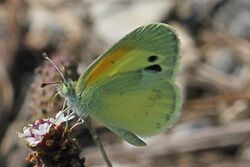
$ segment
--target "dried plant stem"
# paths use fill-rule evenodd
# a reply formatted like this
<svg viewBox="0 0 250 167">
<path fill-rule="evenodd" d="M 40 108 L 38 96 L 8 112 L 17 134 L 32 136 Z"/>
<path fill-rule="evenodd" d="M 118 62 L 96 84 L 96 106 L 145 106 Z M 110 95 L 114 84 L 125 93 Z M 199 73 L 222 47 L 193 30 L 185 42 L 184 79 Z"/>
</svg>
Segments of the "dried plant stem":
<svg viewBox="0 0 250 167">
<path fill-rule="evenodd" d="M 96 133 L 96 132 L 91 123 L 91 118 L 89 117 L 87 117 L 85 121 L 86 121 L 87 125 L 91 135 L 92 135 L 92 137 L 94 140 L 97 146 L 100 150 L 104 160 L 105 160 L 107 167 L 112 167 L 111 161 L 109 159 L 103 145 L 101 141 Z"/>
</svg>

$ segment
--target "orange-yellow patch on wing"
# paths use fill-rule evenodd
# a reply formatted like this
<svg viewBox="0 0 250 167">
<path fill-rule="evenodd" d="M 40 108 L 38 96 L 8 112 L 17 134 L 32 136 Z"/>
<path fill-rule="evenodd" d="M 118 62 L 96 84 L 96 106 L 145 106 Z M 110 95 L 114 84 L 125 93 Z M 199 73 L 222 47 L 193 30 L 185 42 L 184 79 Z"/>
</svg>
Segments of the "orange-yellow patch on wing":
<svg viewBox="0 0 250 167">
<path fill-rule="evenodd" d="M 123 57 L 129 52 L 133 49 L 128 47 L 127 47 L 125 48 L 119 48 L 109 53 L 107 53 L 103 59 L 98 62 L 94 69 L 92 69 L 91 73 L 87 76 L 86 83 L 86 84 L 90 84 L 95 81 L 101 77 L 107 76 L 104 74 L 109 71 L 110 73 L 110 68 L 112 68 L 112 65 L 118 61 Z"/>
</svg>

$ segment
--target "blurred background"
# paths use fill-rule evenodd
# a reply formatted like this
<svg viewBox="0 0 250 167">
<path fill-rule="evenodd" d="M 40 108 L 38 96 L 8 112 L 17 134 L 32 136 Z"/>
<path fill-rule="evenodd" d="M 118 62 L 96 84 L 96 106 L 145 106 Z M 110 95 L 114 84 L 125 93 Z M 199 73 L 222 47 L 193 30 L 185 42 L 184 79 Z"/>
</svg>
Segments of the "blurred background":
<svg viewBox="0 0 250 167">
<path fill-rule="evenodd" d="M 169 24 L 175 28 L 181 41 L 181 53 L 182 57 L 177 80 L 182 90 L 184 102 L 181 116 L 175 126 L 168 132 L 146 139 L 148 146 L 143 148 L 139 148 L 129 145 L 98 123 L 94 124 L 114 166 L 137 167 L 250 167 L 250 44 L 250 0 L 245 0 L 89 0 L 0 0 L 0 167 L 27 167 L 25 157 L 31 152 L 26 146 L 25 142 L 17 137 L 16 131 L 21 131 L 24 126 L 38 118 L 50 116 L 61 108 L 61 99 L 57 98 L 49 110 L 48 105 L 56 91 L 54 85 L 41 89 L 40 83 L 58 81 L 60 78 L 55 70 L 41 55 L 45 51 L 57 65 L 58 64 L 69 77 L 76 79 L 92 61 L 106 50 L 127 33 L 144 24 L 155 22 L 163 22 Z M 106 166 L 86 127 L 82 126 L 76 130 L 75 135 L 82 149 L 82 154 L 86 159 L 86 166 Z"/>
</svg>

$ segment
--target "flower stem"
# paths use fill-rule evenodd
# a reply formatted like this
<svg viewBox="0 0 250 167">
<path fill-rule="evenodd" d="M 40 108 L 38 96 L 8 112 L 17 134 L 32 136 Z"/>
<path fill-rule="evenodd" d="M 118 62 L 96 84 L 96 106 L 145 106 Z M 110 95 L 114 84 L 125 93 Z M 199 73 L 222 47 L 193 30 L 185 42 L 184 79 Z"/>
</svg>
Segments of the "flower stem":
<svg viewBox="0 0 250 167">
<path fill-rule="evenodd" d="M 112 167 L 111 161 L 109 159 L 102 143 L 96 132 L 91 123 L 91 118 L 88 116 L 85 120 L 86 122 L 91 135 L 92 135 L 92 137 L 94 140 L 97 146 L 100 150 L 104 160 L 105 160 L 107 167 Z"/>
</svg>

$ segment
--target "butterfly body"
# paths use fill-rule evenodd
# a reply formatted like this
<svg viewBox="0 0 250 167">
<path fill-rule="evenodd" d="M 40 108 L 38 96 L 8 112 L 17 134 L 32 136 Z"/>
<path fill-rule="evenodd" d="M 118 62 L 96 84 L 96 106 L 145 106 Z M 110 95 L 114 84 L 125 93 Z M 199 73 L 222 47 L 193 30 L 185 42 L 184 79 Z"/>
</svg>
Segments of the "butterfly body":
<svg viewBox="0 0 250 167">
<path fill-rule="evenodd" d="M 140 27 L 126 36 L 105 54 L 96 60 L 76 82 L 70 80 L 59 84 L 58 89 L 60 94 L 65 97 L 70 107 L 81 117 L 88 115 L 101 122 L 111 130 L 131 144 L 139 146 L 146 144 L 137 136 L 143 137 L 149 136 L 162 131 L 171 126 L 174 122 L 179 114 L 181 103 L 180 91 L 175 83 L 175 76 L 179 60 L 179 41 L 173 29 L 166 25 L 157 23 Z"/>
</svg>

